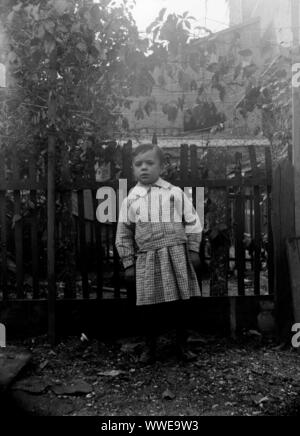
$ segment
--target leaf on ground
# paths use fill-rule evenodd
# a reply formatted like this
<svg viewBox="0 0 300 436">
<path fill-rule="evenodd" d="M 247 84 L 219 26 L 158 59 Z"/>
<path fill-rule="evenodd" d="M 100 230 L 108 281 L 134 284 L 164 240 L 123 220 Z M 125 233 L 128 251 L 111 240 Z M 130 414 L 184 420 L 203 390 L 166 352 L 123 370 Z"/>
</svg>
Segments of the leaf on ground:
<svg viewBox="0 0 300 436">
<path fill-rule="evenodd" d="M 162 396 L 163 400 L 174 400 L 176 396 L 175 395 L 170 389 L 166 389 L 163 393 Z"/>
<path fill-rule="evenodd" d="M 125 374 L 125 371 L 119 370 L 113 370 L 109 371 L 99 372 L 98 375 L 99 376 L 116 377 L 122 374 Z"/>
<path fill-rule="evenodd" d="M 256 396 L 252 397 L 253 402 L 257 405 L 261 405 L 262 404 L 269 401 L 269 399 L 266 395 L 265 397 L 261 396 L 257 395 L 259 396 Z"/>
</svg>

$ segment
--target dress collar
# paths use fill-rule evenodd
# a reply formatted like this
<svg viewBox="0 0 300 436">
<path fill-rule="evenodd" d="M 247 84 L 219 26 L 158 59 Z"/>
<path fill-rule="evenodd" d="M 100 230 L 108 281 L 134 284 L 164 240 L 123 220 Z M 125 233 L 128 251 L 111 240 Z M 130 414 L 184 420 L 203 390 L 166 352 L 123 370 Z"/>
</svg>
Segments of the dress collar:
<svg viewBox="0 0 300 436">
<path fill-rule="evenodd" d="M 171 185 L 166 181 L 161 178 L 159 178 L 156 182 L 150 185 L 145 185 L 139 182 L 137 184 L 130 192 L 128 196 L 129 199 L 146 196 L 149 191 L 149 188 L 153 187 L 157 187 L 162 188 L 167 190 L 169 189 Z"/>
</svg>

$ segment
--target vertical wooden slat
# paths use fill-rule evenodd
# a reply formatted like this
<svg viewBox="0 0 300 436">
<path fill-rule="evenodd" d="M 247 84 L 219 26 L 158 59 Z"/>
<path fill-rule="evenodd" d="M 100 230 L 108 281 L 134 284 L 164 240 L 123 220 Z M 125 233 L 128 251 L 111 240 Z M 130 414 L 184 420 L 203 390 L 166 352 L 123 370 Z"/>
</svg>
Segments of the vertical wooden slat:
<svg viewBox="0 0 300 436">
<path fill-rule="evenodd" d="M 254 222 L 253 218 L 254 210 L 254 200 L 253 189 L 251 186 L 250 208 L 250 235 L 251 241 L 253 240 L 254 236 Z M 251 269 L 253 272 L 254 268 L 254 258 L 253 251 L 251 251 Z"/>
<path fill-rule="evenodd" d="M 188 186 L 188 182 L 189 178 L 188 173 L 188 155 L 189 149 L 188 144 L 182 144 L 180 150 L 180 177 L 181 187 L 183 188 Z"/>
<path fill-rule="evenodd" d="M 88 274 L 87 263 L 86 240 L 85 216 L 84 209 L 84 194 L 82 189 L 78 191 L 78 207 L 79 229 L 80 251 L 80 265 L 82 280 L 83 298 L 88 299 L 89 297 L 89 291 Z"/>
<path fill-rule="evenodd" d="M 126 179 L 129 188 L 132 186 L 133 182 L 132 161 L 132 142 L 131 140 L 124 144 L 122 151 L 122 167 L 123 165 L 122 177 Z"/>
<path fill-rule="evenodd" d="M 23 224 L 21 214 L 21 193 L 19 189 L 14 189 L 14 229 L 15 247 L 17 283 L 17 297 L 21 299 L 24 298 L 23 277 L 24 279 L 23 264 Z M 19 165 L 17 150 L 14 151 L 12 162 L 13 180 L 15 188 L 20 181 Z"/>
<path fill-rule="evenodd" d="M 299 291 L 300 287 L 300 238 L 291 238 L 287 240 L 287 253 L 288 257 L 289 269 L 292 294 L 293 307 L 294 321 L 296 323 L 300 323 L 300 295 Z"/>
<path fill-rule="evenodd" d="M 96 217 L 94 221 L 95 241 L 95 247 L 96 265 L 97 287 L 97 299 L 102 299 L 103 297 L 103 252 L 102 243 L 101 228 L 101 224 L 97 221 Z M 93 201 L 95 213 L 97 209 L 98 205 L 96 197 L 96 192 L 93 192 Z"/>
<path fill-rule="evenodd" d="M 1 270 L 1 287 L 3 296 L 3 300 L 8 300 L 7 279 L 7 239 L 6 216 L 6 191 L 4 190 L 5 178 L 5 160 L 4 153 L 1 153 L 0 156 L 0 225 L 1 229 L 0 240 L 0 248 Z"/>
<path fill-rule="evenodd" d="M 50 344 L 54 345 L 56 341 L 56 289 L 55 266 L 55 208 L 56 204 L 55 197 L 55 152 L 56 138 L 54 132 L 50 132 L 48 143 L 48 158 L 47 181 L 47 266 L 48 288 L 48 333 Z"/>
<path fill-rule="evenodd" d="M 194 186 L 197 186 L 198 174 L 198 165 L 197 146 L 195 145 L 191 145 L 190 150 L 191 169 L 191 176 L 192 182 Z"/>
<path fill-rule="evenodd" d="M 226 261 L 225 272 L 226 276 L 225 277 L 226 283 L 225 287 L 226 287 L 225 291 L 227 296 L 229 295 L 229 283 L 230 261 L 231 233 L 231 225 L 232 227 L 231 218 L 231 208 L 230 191 L 230 187 L 226 186 L 226 198 L 225 202 L 226 206 L 226 218 L 227 234 L 229 239 L 227 243 L 226 252 Z M 229 154 L 228 152 L 228 148 L 226 148 L 225 174 L 225 180 L 227 180 L 228 170 L 228 158 Z"/>
<path fill-rule="evenodd" d="M 228 238 L 230 238 L 231 220 L 231 205 L 229 189 L 227 186 L 226 191 L 226 222 Z M 226 278 L 225 276 L 226 282 L 226 294 L 228 297 L 229 291 L 229 283 L 228 283 L 230 267 L 230 250 L 231 242 L 229 239 L 226 249 Z"/>
<path fill-rule="evenodd" d="M 244 239 L 244 225 L 245 211 L 244 207 L 243 184 L 242 175 L 241 171 L 242 159 L 242 154 L 237 152 L 235 156 L 236 160 L 236 165 L 235 178 L 239 181 L 239 185 L 236 190 L 235 211 L 236 240 L 236 251 L 235 255 L 237 268 L 238 278 L 238 292 L 240 296 L 245 296 L 245 287 L 244 283 L 245 273 L 245 255 L 243 239 Z"/>
<path fill-rule="evenodd" d="M 255 248 L 254 265 L 254 295 L 260 295 L 260 280 L 261 258 L 261 221 L 260 198 L 260 188 L 257 184 L 254 187 L 254 224 L 255 228 L 254 235 Z M 249 152 L 252 171 L 253 179 L 257 179 L 258 175 L 258 171 L 255 146 L 249 147 Z"/>
<path fill-rule="evenodd" d="M 190 150 L 191 173 L 191 181 L 193 196 L 193 204 L 197 211 L 197 194 L 196 190 L 202 186 L 198 186 L 198 163 L 197 146 L 195 145 L 191 145 Z M 200 269 L 199 271 L 196 271 L 197 277 L 201 292 L 202 292 L 202 277 Z M 203 242 L 202 240 L 201 246 L 199 251 L 199 255 L 201 259 L 201 262 L 204 262 L 202 251 Z M 201 223 L 204 228 L 204 224 L 202 221 Z"/>
<path fill-rule="evenodd" d="M 113 260 L 114 280 L 114 295 L 115 299 L 120 299 L 120 268 L 119 259 L 116 247 L 114 242 L 116 237 L 116 225 L 113 225 Z"/>
<path fill-rule="evenodd" d="M 70 153 L 67 148 L 67 144 L 63 144 L 62 151 L 61 179 L 63 187 L 63 193 L 62 191 L 61 196 L 63 207 L 63 213 L 61 219 L 60 226 L 63 244 L 68 247 L 67 251 L 65 254 L 65 278 L 64 299 L 77 298 L 76 287 L 76 265 L 77 243 L 76 236 L 77 238 L 76 224 L 72 209 L 72 176 L 70 168 Z"/>
<path fill-rule="evenodd" d="M 37 299 L 39 296 L 39 258 L 38 235 L 38 227 L 36 206 L 37 204 L 37 195 L 36 190 L 30 190 L 30 200 L 32 204 L 31 215 L 31 225 L 30 229 L 31 235 L 31 242 L 32 264 L 33 292 L 33 298 Z M 29 178 L 31 185 L 35 184 L 36 180 L 36 169 L 34 157 L 33 155 L 30 155 L 29 162 Z"/>
<path fill-rule="evenodd" d="M 273 182 L 272 177 L 272 161 L 271 150 L 268 146 L 265 150 L 265 161 L 267 176 L 267 211 L 268 231 L 267 254 L 268 276 L 268 282 L 269 294 L 274 294 L 274 246 L 273 241 L 272 218 L 272 186 Z"/>
<path fill-rule="evenodd" d="M 294 169 L 292 163 L 287 159 L 279 162 L 274 172 L 274 176 L 272 200 L 272 224 L 274 236 L 275 295 L 275 302 L 276 324 L 278 336 L 281 341 L 290 341 L 291 327 L 293 320 L 291 294 L 290 284 L 288 279 L 289 275 L 286 246 L 286 240 L 294 236 L 295 232 L 294 195 Z"/>
</svg>

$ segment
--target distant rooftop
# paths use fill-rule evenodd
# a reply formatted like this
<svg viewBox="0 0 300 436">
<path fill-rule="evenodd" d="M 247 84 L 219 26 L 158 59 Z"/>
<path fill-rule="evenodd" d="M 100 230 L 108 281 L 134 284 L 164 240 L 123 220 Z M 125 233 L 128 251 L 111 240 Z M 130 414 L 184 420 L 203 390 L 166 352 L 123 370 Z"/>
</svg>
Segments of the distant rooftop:
<svg viewBox="0 0 300 436">
<path fill-rule="evenodd" d="M 244 147 L 252 145 L 257 146 L 265 147 L 270 145 L 269 139 L 263 138 L 257 138 L 253 137 L 245 138 L 234 138 L 215 136 L 207 138 L 201 136 L 181 135 L 183 136 L 169 137 L 166 136 L 157 138 L 159 146 L 163 148 L 176 148 L 183 144 L 195 145 L 199 147 Z M 148 142 L 152 142 L 152 136 L 151 135 L 147 136 L 140 136 L 137 138 L 132 138 L 133 147 L 135 147 L 142 143 Z"/>
</svg>

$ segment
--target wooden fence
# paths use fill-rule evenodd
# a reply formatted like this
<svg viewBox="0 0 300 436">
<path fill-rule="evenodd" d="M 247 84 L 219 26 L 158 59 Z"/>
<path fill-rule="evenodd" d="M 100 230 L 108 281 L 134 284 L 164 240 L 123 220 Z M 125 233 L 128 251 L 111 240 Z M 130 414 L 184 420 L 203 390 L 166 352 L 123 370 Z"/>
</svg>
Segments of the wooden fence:
<svg viewBox="0 0 300 436">
<path fill-rule="evenodd" d="M 272 226 L 274 235 L 274 259 L 275 267 L 274 279 L 276 314 L 278 335 L 283 342 L 290 340 L 291 326 L 293 323 L 293 313 L 292 296 L 290 280 L 290 274 L 287 253 L 287 241 L 295 236 L 295 213 L 294 180 L 294 168 L 290 158 L 286 158 L 279 162 L 274 171 L 273 190 Z"/>
<path fill-rule="evenodd" d="M 95 182 L 94 155 L 90 156 L 84 172 L 73 177 L 68 156 L 64 156 L 61 171 L 61 178 L 55 188 L 56 208 L 55 213 L 47 214 L 47 175 L 30 155 L 25 161 L 18 153 L 9 157 L 0 155 L 0 249 L 1 275 L 0 300 L 41 299 L 48 298 L 48 271 L 56 271 L 54 299 L 127 298 L 127 292 L 119 259 L 114 244 L 116 223 L 100 224 L 94 217 L 97 206 L 96 193 L 101 186 L 109 186 L 118 191 L 118 179 L 102 183 Z M 173 172 L 170 181 L 181 187 L 191 187 L 195 193 L 195 187 L 204 187 L 206 203 L 205 209 L 206 227 L 201 248 L 202 271 L 198 273 L 203 297 L 216 296 L 249 296 L 272 295 L 274 290 L 273 243 L 271 220 L 272 169 L 270 148 L 253 146 L 227 149 L 200 148 L 194 145 L 183 144 L 174 151 L 173 159 L 178 161 L 177 171 Z M 122 170 L 121 177 L 127 180 L 129 190 L 133 183 L 131 164 L 131 141 L 122 147 Z M 56 261 L 50 260 L 53 264 L 47 266 L 47 235 L 50 229 L 55 229 Z M 212 171 L 219 152 L 223 170 Z M 87 209 L 92 209 L 92 218 L 87 216 Z"/>
</svg>

